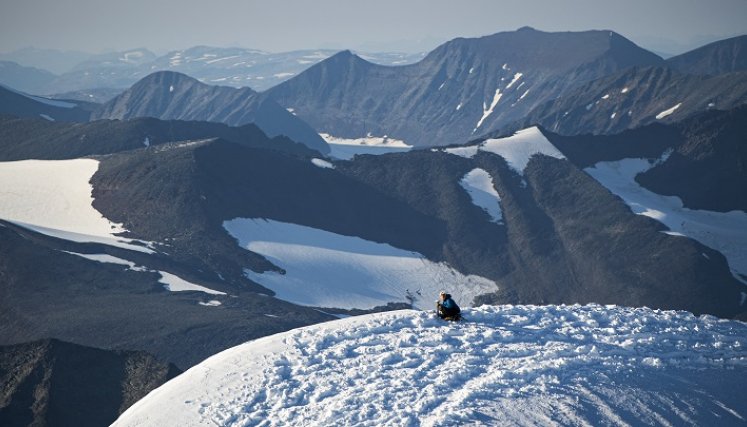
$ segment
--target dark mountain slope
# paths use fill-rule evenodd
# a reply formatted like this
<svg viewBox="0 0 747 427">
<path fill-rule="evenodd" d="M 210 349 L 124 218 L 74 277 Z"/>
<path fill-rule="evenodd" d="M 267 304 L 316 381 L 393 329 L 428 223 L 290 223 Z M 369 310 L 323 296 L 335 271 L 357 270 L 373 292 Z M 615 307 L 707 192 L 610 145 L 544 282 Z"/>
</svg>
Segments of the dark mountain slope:
<svg viewBox="0 0 747 427">
<path fill-rule="evenodd" d="M 0 85 L 0 114 L 15 115 L 13 116 L 38 118 L 42 117 L 48 120 L 52 120 L 68 122 L 84 122 L 88 120 L 90 116 L 89 106 L 80 106 L 74 103 L 63 101 L 54 100 L 26 95 L 16 91 Z"/>
<path fill-rule="evenodd" d="M 695 115 L 678 123 L 668 125 L 657 123 L 612 135 L 591 135 L 563 136 L 547 132 L 549 138 L 578 168 L 585 168 L 602 161 L 613 161 L 628 158 L 660 158 L 664 152 L 670 153 L 666 159 L 647 171 L 638 175 L 635 180 L 654 193 L 679 197 L 687 208 L 726 212 L 732 210 L 741 210 L 747 212 L 747 195 L 744 190 L 747 186 L 747 147 L 744 137 L 747 133 L 747 105 L 728 111 L 711 111 Z"/>
<path fill-rule="evenodd" d="M 747 70 L 747 35 L 744 35 L 715 42 L 674 57 L 670 58 L 666 60 L 667 65 L 683 73 L 709 75 L 718 75 Z"/>
<path fill-rule="evenodd" d="M 714 76 L 683 74 L 666 67 L 635 67 L 622 72 L 587 83 L 560 97 L 537 107 L 513 125 L 505 127 L 500 133 L 523 128 L 530 125 L 538 124 L 554 132 L 567 135 L 575 135 L 587 133 L 602 134 L 611 134 L 657 122 L 673 123 L 711 109 L 730 109 L 747 103 L 747 72 L 738 72 Z"/>
<path fill-rule="evenodd" d="M 126 409 L 149 392 L 181 372 L 173 365 L 162 363 L 147 353 L 127 351 L 106 351 L 51 339 L 10 346 L 0 346 L 0 384 L 4 385 L 0 390 L 0 424 L 7 426 L 101 426 L 110 424 Z"/>
<path fill-rule="evenodd" d="M 253 124 L 236 127 L 232 127 L 218 123 L 181 121 L 173 120 L 166 121 L 150 118 L 141 118 L 124 121 L 116 120 L 102 120 L 86 123 L 71 123 L 51 122 L 41 119 L 23 119 L 10 116 L 0 116 L 0 160 L 5 161 L 28 159 L 68 159 L 86 156 L 108 154 L 163 144 L 168 142 L 220 138 L 242 145 L 258 148 L 266 148 L 305 156 L 319 154 L 304 145 L 292 141 L 284 137 L 269 138 Z"/>
<path fill-rule="evenodd" d="M 340 137 L 389 136 L 417 146 L 442 145 L 463 141 L 519 119 L 535 106 L 555 98 L 584 83 L 634 65 L 657 65 L 662 63 L 661 58 L 636 46 L 617 34 L 606 31 L 593 31 L 577 33 L 548 33 L 525 28 L 513 32 L 506 32 L 475 39 L 455 39 L 437 48 L 416 64 L 400 67 L 388 67 L 371 64 L 346 51 L 325 60 L 286 82 L 270 89 L 267 93 L 285 107 L 290 108 L 318 130 Z"/>
<path fill-rule="evenodd" d="M 734 210 L 747 211 L 747 129 L 747 105 L 729 112 L 715 111 L 704 114 L 682 123 L 678 126 L 682 135 L 682 143 L 677 146 L 666 161 L 637 177 L 638 182 L 655 192 L 666 195 L 675 195 L 681 198 L 685 206 L 695 209 L 704 209 L 724 212 Z"/>
<path fill-rule="evenodd" d="M 259 94 L 248 88 L 239 89 L 228 87 L 206 85 L 183 74 L 171 72 L 156 72 L 142 79 L 129 89 L 105 104 L 92 115 L 92 119 L 128 119 L 138 117 L 153 117 L 163 119 L 193 120 L 215 122 L 236 126 L 253 123 L 269 136 L 284 135 L 325 154 L 329 151 L 327 145 L 315 131 L 304 122 L 265 96 Z"/>
<path fill-rule="evenodd" d="M 238 287 L 225 296 L 193 292 L 168 292 L 159 280 L 159 273 L 150 270 L 169 271 L 193 282 L 218 290 L 229 291 L 232 287 L 216 278 L 214 274 L 198 270 L 199 265 L 178 262 L 164 254 L 154 256 L 95 244 L 78 244 L 51 238 L 28 231 L 0 221 L 0 344 L 5 345 L 52 337 L 100 348 L 133 349 L 146 351 L 183 368 L 187 368 L 220 351 L 251 339 L 333 318 L 309 308 L 295 306 L 254 292 L 266 290 L 255 285 Z M 63 251 L 94 254 L 108 254 L 132 261 L 138 265 L 146 267 L 146 271 L 134 271 L 122 265 L 92 261 Z M 199 305 L 210 300 L 219 300 L 222 304 L 216 307 Z"/>
<path fill-rule="evenodd" d="M 697 312 L 717 312 L 730 316 L 738 313 L 739 285 L 731 276 L 724 260 L 719 254 L 691 240 L 674 238 L 662 233 L 663 226 L 650 219 L 634 215 L 626 205 L 569 162 L 540 156 L 531 159 L 525 175 L 527 186 L 523 187 L 520 179 L 499 156 L 480 152 L 472 161 L 441 153 L 419 152 L 378 157 L 362 157 L 353 162 L 339 164 L 343 171 L 396 198 L 407 200 L 420 212 L 428 212 L 447 223 L 448 239 L 444 242 L 442 258 L 461 270 L 495 279 L 501 288 L 494 296 L 483 301 L 519 303 L 582 303 L 589 302 L 652 306 L 662 308 L 685 308 Z M 500 195 L 506 226 L 487 222 L 483 211 L 473 206 L 458 182 L 473 167 L 481 167 L 493 176 L 495 188 Z M 712 263 L 701 255 L 704 251 L 711 256 Z"/>
</svg>

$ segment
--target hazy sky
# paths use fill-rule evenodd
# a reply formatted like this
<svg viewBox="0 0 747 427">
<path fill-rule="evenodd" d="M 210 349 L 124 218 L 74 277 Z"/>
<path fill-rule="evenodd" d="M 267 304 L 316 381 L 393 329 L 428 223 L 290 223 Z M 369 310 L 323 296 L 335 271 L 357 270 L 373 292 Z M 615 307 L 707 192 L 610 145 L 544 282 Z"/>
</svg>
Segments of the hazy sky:
<svg viewBox="0 0 747 427">
<path fill-rule="evenodd" d="M 306 48 L 347 48 L 366 50 L 424 51 L 455 37 L 469 37 L 516 29 L 526 25 L 548 31 L 607 29 L 616 31 L 647 48 L 664 52 L 677 53 L 713 40 L 747 33 L 747 0 L 487 0 L 347 0 L 184 0 L 176 1 L 142 0 L 0 0 L 0 53 L 28 46 L 95 52 L 145 47 L 160 53 L 193 45 L 236 46 L 273 51 L 283 51 Z"/>
</svg>

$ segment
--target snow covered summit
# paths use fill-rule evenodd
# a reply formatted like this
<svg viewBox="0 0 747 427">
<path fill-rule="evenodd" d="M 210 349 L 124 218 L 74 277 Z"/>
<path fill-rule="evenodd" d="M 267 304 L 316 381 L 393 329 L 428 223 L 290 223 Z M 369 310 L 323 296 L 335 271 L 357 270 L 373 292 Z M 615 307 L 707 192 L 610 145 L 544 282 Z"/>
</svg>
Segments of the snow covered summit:
<svg viewBox="0 0 747 427">
<path fill-rule="evenodd" d="M 213 356 L 153 392 L 125 412 L 114 426 L 173 425 L 489 425 L 743 425 L 747 420 L 747 405 L 740 393 L 747 377 L 747 324 L 687 313 L 595 306 L 485 306 L 464 311 L 468 321 L 455 324 L 434 319 L 430 313 L 407 310 L 361 316 L 298 329 L 249 342 Z"/>
</svg>

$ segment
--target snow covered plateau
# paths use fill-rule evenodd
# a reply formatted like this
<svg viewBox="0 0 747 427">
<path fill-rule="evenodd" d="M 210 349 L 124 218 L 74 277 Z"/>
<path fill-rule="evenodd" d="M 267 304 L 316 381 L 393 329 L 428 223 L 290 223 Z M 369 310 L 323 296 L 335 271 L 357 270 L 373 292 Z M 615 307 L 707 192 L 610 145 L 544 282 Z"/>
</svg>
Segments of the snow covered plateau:
<svg viewBox="0 0 747 427">
<path fill-rule="evenodd" d="M 436 320 L 430 312 L 406 310 L 353 317 L 293 330 L 242 344 L 213 356 L 154 391 L 123 413 L 113 426 L 169 426 L 392 425 L 403 426 L 490 425 L 744 425 L 747 421 L 747 404 L 742 393 L 747 376 L 747 324 L 681 312 L 593 305 L 585 306 L 485 306 L 465 310 L 466 321 L 455 323 Z"/>
</svg>

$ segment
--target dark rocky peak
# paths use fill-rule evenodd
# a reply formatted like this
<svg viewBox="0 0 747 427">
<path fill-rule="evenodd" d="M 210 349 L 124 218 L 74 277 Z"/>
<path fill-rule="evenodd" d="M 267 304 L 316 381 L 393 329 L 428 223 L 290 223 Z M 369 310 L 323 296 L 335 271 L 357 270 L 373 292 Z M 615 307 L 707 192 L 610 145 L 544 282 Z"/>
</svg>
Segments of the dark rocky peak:
<svg viewBox="0 0 747 427">
<path fill-rule="evenodd" d="M 478 38 L 457 38 L 438 47 L 427 56 L 426 60 L 432 61 L 448 56 L 479 57 L 486 62 L 500 62 L 501 68 L 505 63 L 507 68 L 538 69 L 548 69 L 556 72 L 571 69 L 605 55 L 613 57 L 621 67 L 636 65 L 647 65 L 660 63 L 662 59 L 656 55 L 641 48 L 619 34 L 606 30 L 599 30 L 579 32 L 544 32 L 528 27 L 523 27 L 516 31 L 502 32 Z"/>
</svg>

